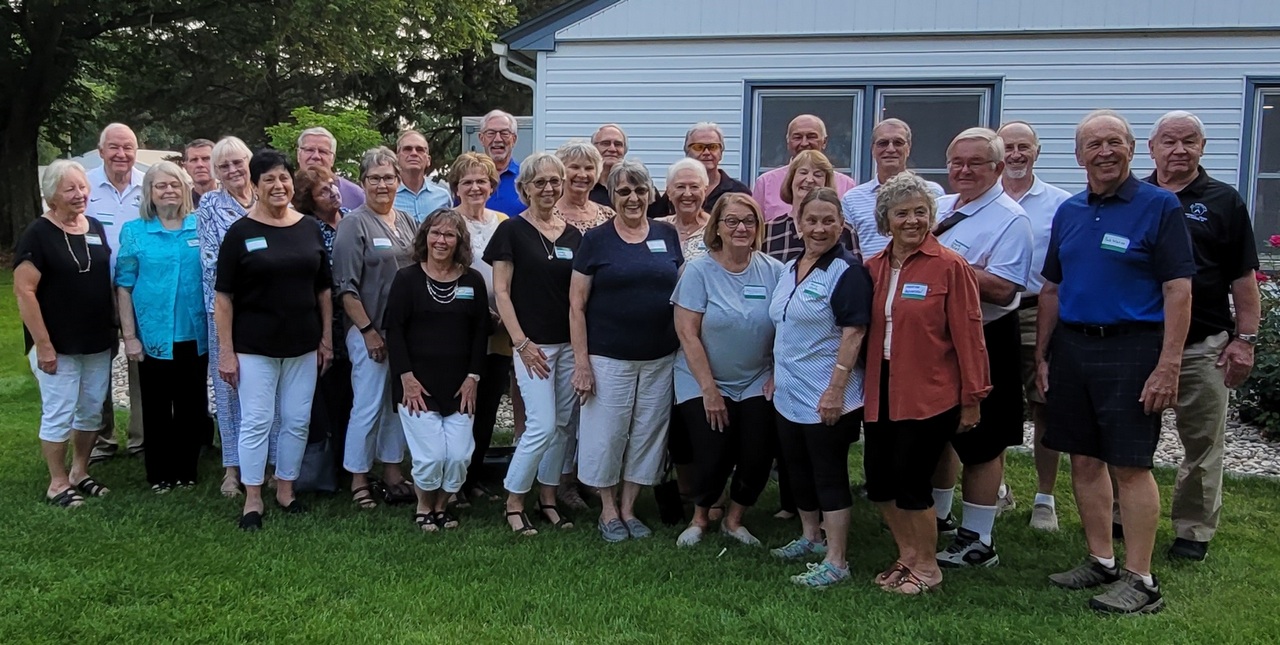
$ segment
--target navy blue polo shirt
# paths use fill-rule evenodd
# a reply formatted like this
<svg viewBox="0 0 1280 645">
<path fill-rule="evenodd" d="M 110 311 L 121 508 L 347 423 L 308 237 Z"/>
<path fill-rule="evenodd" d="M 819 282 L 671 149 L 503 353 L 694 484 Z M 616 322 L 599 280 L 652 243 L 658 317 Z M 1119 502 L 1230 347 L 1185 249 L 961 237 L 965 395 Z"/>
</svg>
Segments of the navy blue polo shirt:
<svg viewBox="0 0 1280 645">
<path fill-rule="evenodd" d="M 1100 325 L 1164 321 L 1162 284 L 1173 279 L 1195 276 L 1196 269 L 1191 242 L 1180 201 L 1173 193 L 1140 181 L 1131 174 L 1113 195 L 1104 197 L 1084 191 L 1073 196 L 1059 206 L 1054 218 L 1049 245 L 1042 273 L 1046 280 L 1059 284 L 1059 319 L 1065 323 Z"/>
</svg>

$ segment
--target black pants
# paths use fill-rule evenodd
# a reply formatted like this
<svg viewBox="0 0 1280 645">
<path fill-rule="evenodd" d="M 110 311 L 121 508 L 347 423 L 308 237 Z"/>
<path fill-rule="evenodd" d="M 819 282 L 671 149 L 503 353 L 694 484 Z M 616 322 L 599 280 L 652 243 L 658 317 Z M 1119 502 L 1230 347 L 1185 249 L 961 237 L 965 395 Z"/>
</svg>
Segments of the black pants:
<svg viewBox="0 0 1280 645">
<path fill-rule="evenodd" d="M 501 399 L 508 389 L 513 357 L 497 354 L 488 354 L 486 358 L 485 369 L 477 389 L 476 400 L 476 409 L 472 429 L 475 446 L 468 468 L 464 491 L 487 477 L 484 461 L 485 456 L 491 444 Z"/>
<path fill-rule="evenodd" d="M 725 399 L 730 424 L 722 431 L 714 431 L 707 422 L 703 397 L 694 398 L 678 405 L 677 409 L 688 432 L 694 475 L 695 502 L 699 507 L 710 508 L 716 504 L 727 483 L 730 487 L 730 499 L 738 505 L 754 506 L 767 483 L 774 455 L 772 449 L 776 432 L 775 413 L 772 404 L 761 395 L 738 402 Z"/>
<path fill-rule="evenodd" d="M 336 356 L 328 369 L 324 374 L 319 375 L 313 398 L 311 421 L 308 434 L 308 444 L 330 438 L 330 449 L 334 455 L 336 472 L 346 472 L 341 468 L 345 445 L 345 436 L 350 416 L 353 398 L 351 379 L 352 364 L 345 356 Z"/>
<path fill-rule="evenodd" d="M 791 421 L 777 414 L 778 433 L 786 468 L 789 472 L 791 489 L 798 510 L 807 512 L 816 511 L 832 512 L 846 509 L 852 506 L 848 469 L 848 453 L 850 444 L 856 440 L 863 411 L 859 408 L 841 417 L 834 427 L 821 424 L 802 424 Z"/>
<path fill-rule="evenodd" d="M 206 390 L 207 356 L 198 354 L 196 341 L 174 343 L 172 359 L 167 360 L 149 357 L 138 363 L 144 426 L 147 430 L 147 448 L 144 452 L 146 474 L 149 484 L 173 484 L 196 481 L 198 460 L 204 425 L 203 419 L 207 418 L 207 397 Z"/>
<path fill-rule="evenodd" d="M 931 481 L 935 468 L 946 445 L 956 433 L 961 409 L 956 407 L 928 419 L 889 420 L 889 384 L 890 362 L 884 360 L 881 364 L 879 420 L 865 424 L 864 462 L 867 496 L 870 501 L 880 503 L 893 501 L 898 509 L 912 511 L 925 510 L 933 507 Z"/>
</svg>

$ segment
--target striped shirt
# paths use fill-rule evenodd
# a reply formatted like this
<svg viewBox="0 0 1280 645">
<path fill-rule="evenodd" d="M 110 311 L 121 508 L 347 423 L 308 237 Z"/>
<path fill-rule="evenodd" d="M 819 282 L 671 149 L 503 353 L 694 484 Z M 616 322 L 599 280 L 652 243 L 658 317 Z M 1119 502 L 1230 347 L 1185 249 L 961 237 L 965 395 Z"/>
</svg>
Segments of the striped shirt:
<svg viewBox="0 0 1280 645">
<path fill-rule="evenodd" d="M 858 240 L 863 258 L 869 258 L 880 252 L 888 245 L 890 238 L 879 232 L 875 216 L 876 201 L 881 183 L 874 175 L 870 180 L 851 188 L 842 198 L 842 210 L 845 221 L 853 230 Z M 925 181 L 936 198 L 942 197 L 945 193 L 944 189 L 935 182 Z"/>
</svg>

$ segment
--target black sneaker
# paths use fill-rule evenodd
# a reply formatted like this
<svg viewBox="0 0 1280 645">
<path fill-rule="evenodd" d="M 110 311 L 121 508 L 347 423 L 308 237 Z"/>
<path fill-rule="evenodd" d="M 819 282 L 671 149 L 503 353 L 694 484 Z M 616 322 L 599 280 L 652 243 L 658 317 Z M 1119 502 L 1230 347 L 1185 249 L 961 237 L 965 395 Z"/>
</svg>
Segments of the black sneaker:
<svg viewBox="0 0 1280 645">
<path fill-rule="evenodd" d="M 974 567 L 993 567 L 999 563 L 999 557 L 992 546 L 985 545 L 980 540 L 978 534 L 963 528 L 959 528 L 953 541 L 944 551 L 938 553 L 936 557 L 939 566 L 947 568 Z"/>
<path fill-rule="evenodd" d="M 1159 612 L 1164 606 L 1158 580 L 1153 577 L 1154 585 L 1147 586 L 1140 576 L 1123 569 L 1120 573 L 1120 579 L 1109 586 L 1105 592 L 1092 598 L 1089 603 L 1090 608 L 1100 612 L 1124 614 L 1147 614 Z"/>
<path fill-rule="evenodd" d="M 1202 561 L 1206 559 L 1208 548 L 1208 542 L 1204 542 L 1181 538 L 1176 538 L 1166 554 L 1171 559 L 1182 559 L 1196 561 Z"/>
<path fill-rule="evenodd" d="M 954 514 L 949 513 L 945 519 L 937 519 L 937 532 L 940 537 L 954 537 L 959 529 L 959 523 Z"/>
</svg>

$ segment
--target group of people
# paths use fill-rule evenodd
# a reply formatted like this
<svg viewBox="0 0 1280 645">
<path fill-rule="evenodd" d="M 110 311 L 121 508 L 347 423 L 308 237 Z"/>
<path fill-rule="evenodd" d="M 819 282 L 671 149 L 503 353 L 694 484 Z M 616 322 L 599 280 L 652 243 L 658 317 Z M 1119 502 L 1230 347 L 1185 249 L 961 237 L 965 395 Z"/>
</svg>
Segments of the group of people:
<svg viewBox="0 0 1280 645">
<path fill-rule="evenodd" d="M 761 545 L 743 521 L 777 468 L 782 518 L 799 517 L 800 534 L 770 553 L 786 560 L 814 560 L 792 582 L 822 588 L 848 580 L 849 445 L 864 439 L 865 496 L 882 511 L 900 554 L 874 581 L 887 592 L 914 595 L 937 589 L 947 568 L 996 566 L 995 518 L 1015 503 L 1004 478 L 1004 452 L 1022 441 L 1026 410 L 1034 421 L 1038 484 L 1030 525 L 1056 531 L 1055 488 L 1060 451 L 1071 455 L 1073 487 L 1090 553 L 1082 566 L 1049 578 L 1068 589 L 1106 587 L 1089 602 L 1098 611 L 1148 614 L 1164 604 L 1151 564 L 1160 505 L 1151 469 L 1163 411 L 1175 407 L 1186 454 L 1174 491 L 1172 557 L 1202 560 L 1219 522 L 1227 395 L 1249 375 L 1258 322 L 1257 259 L 1248 212 L 1238 192 L 1203 171 L 1204 125 L 1190 112 L 1170 112 L 1156 122 L 1147 144 L 1157 171 L 1141 181 L 1130 170 L 1137 138 L 1122 115 L 1103 109 L 1084 116 L 1074 136 L 1088 188 L 1073 196 L 1035 176 L 1040 144 L 1031 123 L 963 130 L 945 150 L 950 193 L 910 171 L 911 127 L 888 117 L 870 132 L 875 176 L 861 184 L 835 170 L 825 154 L 826 126 L 814 115 L 798 115 L 787 128 L 790 164 L 759 177 L 753 191 L 720 169 L 725 136 L 713 122 L 693 125 L 660 193 L 618 125 L 515 162 L 515 117 L 495 110 L 481 122 L 482 153 L 464 153 L 448 169 L 448 189 L 430 182 L 427 140 L 414 130 L 362 156 L 357 184 L 334 175 L 334 137 L 319 127 L 301 133 L 297 163 L 270 148 L 253 153 L 236 137 L 187 145 L 184 166 L 159 162 L 140 177 L 132 167 L 137 138 L 120 123 L 103 130 L 98 178 L 68 160 L 50 165 L 41 185 L 50 209 L 22 235 L 15 259 L 15 290 L 43 406 L 40 435 L 50 474 L 47 499 L 68 508 L 109 491 L 88 474 L 119 338 L 137 375 L 148 479 L 156 493 L 194 484 L 210 375 L 229 497 L 245 492 L 240 527 L 261 528 L 269 479 L 281 512 L 304 512 L 294 490 L 310 429 L 322 423 L 337 444 L 357 508 L 415 499 L 414 524 L 429 533 L 459 526 L 453 510 L 477 499 L 501 500 L 485 487 L 483 467 L 502 395 L 511 396 L 518 436 L 504 480 L 506 521 L 517 535 L 535 535 L 525 498 L 538 485 L 535 513 L 556 529 L 570 529 L 584 489 L 599 494 L 598 532 L 609 543 L 653 535 L 635 509 L 641 491 L 674 476 L 694 511 L 676 544 L 692 548 L 713 528 L 744 545 Z M 956 482 L 963 482 L 962 516 L 952 515 Z M 1116 561 L 1112 533 L 1124 536 L 1126 560 Z"/>
</svg>

